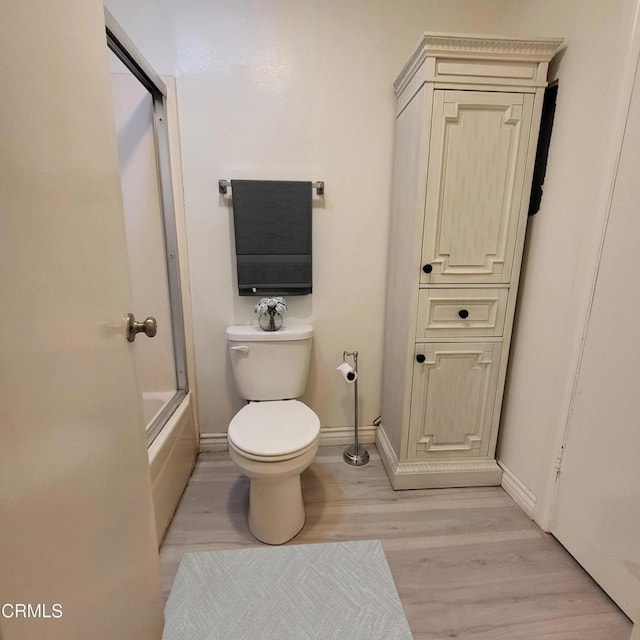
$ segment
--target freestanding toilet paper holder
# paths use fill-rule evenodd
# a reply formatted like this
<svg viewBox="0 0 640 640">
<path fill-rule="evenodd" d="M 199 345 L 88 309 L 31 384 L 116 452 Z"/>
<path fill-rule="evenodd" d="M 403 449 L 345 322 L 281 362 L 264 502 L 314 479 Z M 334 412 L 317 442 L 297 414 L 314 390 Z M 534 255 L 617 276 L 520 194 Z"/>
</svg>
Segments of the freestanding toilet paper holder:
<svg viewBox="0 0 640 640">
<path fill-rule="evenodd" d="M 354 445 L 347 447 L 343 453 L 343 458 L 345 462 L 354 466 L 361 466 L 367 464 L 369 460 L 369 455 L 367 450 L 363 447 L 359 446 L 358 437 L 358 351 L 348 352 L 350 351 L 343 351 L 343 363 L 347 362 L 347 357 L 353 358 L 355 375 L 353 379 L 354 389 Z"/>
</svg>

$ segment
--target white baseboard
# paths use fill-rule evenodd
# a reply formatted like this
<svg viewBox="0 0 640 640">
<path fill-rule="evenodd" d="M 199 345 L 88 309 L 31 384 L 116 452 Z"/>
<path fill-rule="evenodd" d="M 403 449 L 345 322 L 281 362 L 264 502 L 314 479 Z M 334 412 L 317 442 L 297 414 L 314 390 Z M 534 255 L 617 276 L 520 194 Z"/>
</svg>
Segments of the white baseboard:
<svg viewBox="0 0 640 640">
<path fill-rule="evenodd" d="M 377 430 L 376 446 L 388 477 L 394 489 L 395 489 L 394 482 L 395 475 L 397 471 L 399 462 L 394 450 L 387 437 L 383 427 L 381 426 Z"/>
<path fill-rule="evenodd" d="M 501 486 L 505 491 L 528 516 L 533 519 L 535 509 L 537 500 L 535 494 L 530 491 L 526 486 L 502 461 L 498 460 L 498 464 L 503 471 Z"/>
<path fill-rule="evenodd" d="M 320 446 L 347 445 L 354 443 L 354 431 L 353 427 L 322 427 L 320 434 Z M 217 432 L 213 433 L 200 433 L 200 452 L 219 452 L 228 450 L 227 437 L 226 432 Z M 359 443 L 364 444 L 373 444 L 376 440 L 376 427 L 372 425 L 359 426 Z"/>
<path fill-rule="evenodd" d="M 226 432 L 220 432 L 216 433 L 200 433 L 200 452 L 220 452 L 228 450 L 227 437 Z"/>
<path fill-rule="evenodd" d="M 354 443 L 354 429 L 351 425 L 350 427 L 322 427 L 320 435 L 320 446 L 343 445 L 347 446 Z M 376 435 L 377 427 L 370 425 L 359 426 L 358 433 L 359 444 L 374 444 L 376 441 Z"/>
</svg>

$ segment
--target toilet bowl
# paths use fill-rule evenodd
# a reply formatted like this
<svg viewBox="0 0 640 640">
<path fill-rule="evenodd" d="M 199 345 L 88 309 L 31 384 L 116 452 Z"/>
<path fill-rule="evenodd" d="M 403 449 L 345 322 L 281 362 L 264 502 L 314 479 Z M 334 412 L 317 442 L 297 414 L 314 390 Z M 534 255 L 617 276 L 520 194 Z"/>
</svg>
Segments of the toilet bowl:
<svg viewBox="0 0 640 640">
<path fill-rule="evenodd" d="M 320 419 L 309 407 L 295 399 L 304 391 L 309 363 L 312 327 L 283 328 L 276 337 L 255 327 L 228 327 L 227 333 L 234 376 L 241 395 L 250 401 L 231 420 L 228 430 L 229 456 L 250 481 L 248 525 L 251 532 L 258 540 L 270 544 L 281 544 L 293 538 L 304 526 L 305 512 L 301 488 L 300 475 L 311 463 L 318 449 L 320 430 Z"/>
<path fill-rule="evenodd" d="M 307 407 L 296 400 L 249 403 L 234 418 L 229 426 L 228 438 L 230 457 L 251 481 L 249 503 L 248 526 L 253 535 L 261 541 L 270 544 L 281 544 L 293 538 L 303 527 L 305 520 L 305 512 L 301 488 L 300 475 L 311 463 L 318 449 L 320 426 L 319 418 Z"/>
</svg>

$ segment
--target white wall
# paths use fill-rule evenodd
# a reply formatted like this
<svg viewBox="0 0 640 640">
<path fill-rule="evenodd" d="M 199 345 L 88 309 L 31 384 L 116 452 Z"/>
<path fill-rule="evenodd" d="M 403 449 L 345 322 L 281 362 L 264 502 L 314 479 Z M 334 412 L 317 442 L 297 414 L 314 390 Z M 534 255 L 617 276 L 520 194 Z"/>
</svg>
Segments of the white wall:
<svg viewBox="0 0 640 640">
<path fill-rule="evenodd" d="M 552 142 L 541 210 L 530 220 L 510 366 L 497 455 L 536 498 L 534 518 L 545 527 L 553 483 L 555 458 L 566 420 L 605 210 L 609 194 L 611 167 L 616 149 L 615 133 L 619 123 L 620 76 L 627 49 L 633 2 L 625 0 L 606 0 L 586 2 L 579 0 L 516 0 L 511 7 L 512 30 L 515 35 L 553 34 L 565 37 L 566 50 L 551 68 L 560 81 Z"/>
<path fill-rule="evenodd" d="M 253 322 L 255 299 L 237 297 L 230 206 L 217 192 L 217 179 L 254 178 L 325 180 L 324 206 L 313 209 L 314 295 L 289 299 L 289 322 L 312 321 L 317 331 L 306 400 L 319 415 L 324 426 L 352 425 L 352 395 L 334 370 L 346 348 L 360 351 L 361 422 L 368 425 L 380 412 L 381 363 L 394 100 L 392 83 L 424 30 L 501 32 L 509 1 L 365 1 L 306 3 L 290 0 L 225 3 L 198 2 L 194 3 L 110 0 L 107 6 L 158 72 L 177 75 L 178 89 L 201 427 L 202 432 L 223 432 L 240 402 L 230 376 L 223 332 L 227 324 Z"/>
</svg>

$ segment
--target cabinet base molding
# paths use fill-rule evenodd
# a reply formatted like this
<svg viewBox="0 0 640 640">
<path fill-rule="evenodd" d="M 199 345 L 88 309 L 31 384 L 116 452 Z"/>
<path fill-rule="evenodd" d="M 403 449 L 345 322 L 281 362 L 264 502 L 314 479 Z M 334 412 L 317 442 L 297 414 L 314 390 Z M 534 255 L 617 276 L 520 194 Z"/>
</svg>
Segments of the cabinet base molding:
<svg viewBox="0 0 640 640">
<path fill-rule="evenodd" d="M 502 471 L 495 460 L 410 461 L 400 463 L 387 437 L 382 425 L 378 430 L 376 436 L 376 445 L 388 476 L 394 490 L 438 488 L 451 487 L 500 486 L 502 478 Z"/>
</svg>

